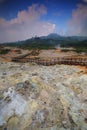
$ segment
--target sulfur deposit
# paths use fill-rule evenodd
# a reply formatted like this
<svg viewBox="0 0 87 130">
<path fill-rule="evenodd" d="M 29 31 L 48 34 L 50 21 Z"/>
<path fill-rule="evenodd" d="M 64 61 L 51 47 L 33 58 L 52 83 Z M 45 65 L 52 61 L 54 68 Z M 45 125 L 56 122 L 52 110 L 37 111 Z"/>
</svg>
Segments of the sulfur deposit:
<svg viewBox="0 0 87 130">
<path fill-rule="evenodd" d="M 0 130 L 87 130 L 87 74 L 84 74 L 83 71 L 75 66 L 61 65 L 49 66 L 45 66 L 27 63 L 14 63 L 10 62 L 6 63 L 1 61 L 0 66 Z"/>
</svg>

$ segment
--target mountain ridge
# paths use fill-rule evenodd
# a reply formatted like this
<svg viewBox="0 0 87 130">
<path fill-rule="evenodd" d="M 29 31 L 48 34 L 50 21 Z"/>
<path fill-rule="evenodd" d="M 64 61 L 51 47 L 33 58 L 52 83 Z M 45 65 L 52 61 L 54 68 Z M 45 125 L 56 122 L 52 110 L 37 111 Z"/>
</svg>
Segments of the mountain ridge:
<svg viewBox="0 0 87 130">
<path fill-rule="evenodd" d="M 63 36 L 56 33 L 51 33 L 46 36 L 39 36 L 41 37 L 36 36 L 25 40 L 10 42 L 5 42 L 0 44 L 16 43 L 20 43 L 19 44 L 23 43 L 27 41 L 33 40 L 46 39 L 60 40 L 64 40 L 62 41 L 67 40 L 76 40 L 80 41 L 87 40 L 87 36 Z"/>
</svg>

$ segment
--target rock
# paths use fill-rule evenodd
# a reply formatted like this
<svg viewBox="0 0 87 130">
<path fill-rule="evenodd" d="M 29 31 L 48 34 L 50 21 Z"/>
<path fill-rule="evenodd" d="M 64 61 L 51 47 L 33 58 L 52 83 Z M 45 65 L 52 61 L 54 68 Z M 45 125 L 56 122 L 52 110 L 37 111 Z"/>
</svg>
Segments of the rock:
<svg viewBox="0 0 87 130">
<path fill-rule="evenodd" d="M 25 88 L 29 86 L 29 82 L 27 81 L 23 82 L 21 82 L 16 85 L 15 87 L 17 91 L 23 89 L 27 89 Z"/>
<path fill-rule="evenodd" d="M 27 79 L 25 82 L 26 85 L 30 85 L 29 81 Z"/>
<path fill-rule="evenodd" d="M 11 102 L 11 100 L 10 96 L 8 96 L 4 99 L 7 103 Z"/>
<path fill-rule="evenodd" d="M 38 73 L 32 73 L 32 76 L 38 76 Z"/>
<path fill-rule="evenodd" d="M 4 99 L 3 98 L 3 94 L 4 93 L 0 92 L 0 100 Z"/>
<path fill-rule="evenodd" d="M 6 75 L 8 73 L 4 72 L 3 71 L 3 75 Z"/>
<path fill-rule="evenodd" d="M 62 121 L 62 124 L 66 124 L 67 122 L 66 121 Z"/>
<path fill-rule="evenodd" d="M 84 119 L 87 124 L 87 118 Z"/>
<path fill-rule="evenodd" d="M 23 70 L 20 68 L 21 64 L 17 63 L 6 63 L 5 65 L 3 61 L 3 65 L 1 64 L 0 74 L 1 76 L 4 71 L 9 75 L 6 75 L 4 79 L 5 81 L 4 83 L 3 80 L 0 76 L 0 86 L 1 84 L 0 91 L 0 130 L 53 130 L 87 130 L 87 79 L 87 75 L 82 73 L 81 74 L 81 70 L 74 66 L 60 65 L 50 66 L 48 67 L 44 66 L 32 65 L 28 63 L 24 63 L 23 66 Z"/>
</svg>

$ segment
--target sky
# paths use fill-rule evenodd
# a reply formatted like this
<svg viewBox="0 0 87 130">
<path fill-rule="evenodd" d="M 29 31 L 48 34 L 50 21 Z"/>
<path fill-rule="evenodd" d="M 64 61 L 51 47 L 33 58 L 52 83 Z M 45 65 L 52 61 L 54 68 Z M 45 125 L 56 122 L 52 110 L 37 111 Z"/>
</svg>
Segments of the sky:
<svg viewBox="0 0 87 130">
<path fill-rule="evenodd" d="M 32 37 L 39 36 L 45 36 L 51 33 L 58 33 L 59 35 L 68 36 L 87 36 L 87 0 L 0 0 L 0 43 L 3 42 L 10 42 L 23 40 L 28 39 Z"/>
</svg>

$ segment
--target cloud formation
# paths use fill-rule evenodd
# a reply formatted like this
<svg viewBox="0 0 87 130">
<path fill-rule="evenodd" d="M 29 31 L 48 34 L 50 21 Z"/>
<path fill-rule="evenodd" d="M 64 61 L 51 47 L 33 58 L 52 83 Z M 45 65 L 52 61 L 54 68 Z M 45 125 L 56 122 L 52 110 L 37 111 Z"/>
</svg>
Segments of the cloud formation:
<svg viewBox="0 0 87 130">
<path fill-rule="evenodd" d="M 26 39 L 32 37 L 36 35 L 38 36 L 47 35 L 52 32 L 53 32 L 55 28 L 55 24 L 40 20 L 40 18 L 41 16 L 46 14 L 47 12 L 47 10 L 45 6 L 43 5 L 33 4 L 32 6 L 28 7 L 28 10 L 19 11 L 16 18 L 12 19 L 8 21 L 2 18 L 0 18 L 0 42 L 14 41 Z"/>
<path fill-rule="evenodd" d="M 87 2 L 87 0 L 82 0 L 85 2 Z"/>
<path fill-rule="evenodd" d="M 73 10 L 72 14 L 72 18 L 69 20 L 68 25 L 68 30 L 67 35 L 74 35 L 87 36 L 87 5 L 85 5 L 79 4 L 77 7 L 77 9 Z"/>
</svg>

